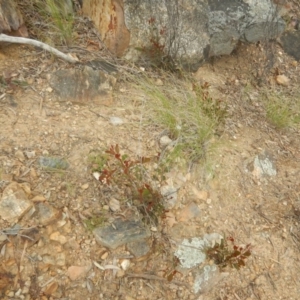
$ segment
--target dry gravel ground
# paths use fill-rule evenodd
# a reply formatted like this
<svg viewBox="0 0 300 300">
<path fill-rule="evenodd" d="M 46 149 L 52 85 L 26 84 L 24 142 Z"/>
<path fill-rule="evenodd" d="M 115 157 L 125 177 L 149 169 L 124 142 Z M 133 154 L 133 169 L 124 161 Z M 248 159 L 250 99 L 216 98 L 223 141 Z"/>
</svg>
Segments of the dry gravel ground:
<svg viewBox="0 0 300 300">
<path fill-rule="evenodd" d="M 0 54 L 0 73 L 26 79 L 29 84 L 28 88 L 16 87 L 0 96 L 0 148 L 1 192 L 10 182 L 15 181 L 29 187 L 28 196 L 31 200 L 37 195 L 66 216 L 63 222 L 59 218 L 49 225 L 39 227 L 39 235 L 37 243 L 33 245 L 17 236 L 9 236 L 9 241 L 0 242 L 0 287 L 3 299 L 212 299 L 216 300 L 285 299 L 299 299 L 300 291 L 299 275 L 300 267 L 300 137 L 299 128 L 275 129 L 266 119 L 260 95 L 263 89 L 270 88 L 281 91 L 286 96 L 296 95 L 295 101 L 300 101 L 299 66 L 276 48 L 276 63 L 282 73 L 291 79 L 288 86 L 277 86 L 270 75 L 260 88 L 257 84 L 257 66 L 261 65 L 259 47 L 253 46 L 243 46 L 232 56 L 220 58 L 202 68 L 195 76 L 211 84 L 211 93 L 228 103 L 228 114 L 224 133 L 218 139 L 218 146 L 210 160 L 212 176 L 205 175 L 200 167 L 190 172 L 181 171 L 185 181 L 179 193 L 180 204 L 173 212 L 175 217 L 187 203 L 194 201 L 201 210 L 201 215 L 192 220 L 179 222 L 171 228 L 164 227 L 163 233 L 154 233 L 154 239 L 167 249 L 153 251 L 149 256 L 139 261 L 129 258 L 130 266 L 126 271 L 101 270 L 90 262 L 95 261 L 102 265 L 120 265 L 129 254 L 123 247 L 113 251 L 108 251 L 96 243 L 93 236 L 84 226 L 82 218 L 103 210 L 105 204 L 97 181 L 92 177 L 88 159 L 90 152 L 117 144 L 130 156 L 142 155 L 149 156 L 158 153 L 157 137 L 160 132 L 142 123 L 143 108 L 135 98 L 136 92 L 129 84 L 120 83 L 112 94 L 103 99 L 103 103 L 88 103 L 81 105 L 57 100 L 48 88 L 47 75 L 57 68 L 63 68 L 67 66 L 45 54 L 22 46 L 2 46 Z M 184 237 L 202 236 L 214 232 L 230 235 L 240 244 L 253 244 L 252 254 L 241 270 L 228 269 L 229 275 L 203 295 L 194 296 L 189 285 L 192 279 L 190 273 L 176 273 L 171 283 L 163 279 L 163 272 L 169 265 L 170 237 L 180 239 Z M 251 171 L 248 167 L 257 155 L 266 149 L 276 164 L 277 176 L 262 177 Z M 66 159 L 71 166 L 66 172 L 48 172 L 38 167 L 37 158 L 41 155 L 59 156 Z M 125 124 L 116 126 L 94 112 L 106 116 L 117 116 L 123 119 Z M 36 227 L 34 219 L 22 222 L 23 227 Z M 71 280 L 76 271 L 84 275 L 78 280 Z M 0 219 L 0 230 L 11 226 Z M 35 150 L 35 157 L 29 158 L 23 154 Z M 80 266 L 85 268 L 67 269 L 71 266 Z M 128 208 L 123 204 L 122 213 Z M 208 196 L 203 195 L 203 191 L 208 191 Z"/>
</svg>

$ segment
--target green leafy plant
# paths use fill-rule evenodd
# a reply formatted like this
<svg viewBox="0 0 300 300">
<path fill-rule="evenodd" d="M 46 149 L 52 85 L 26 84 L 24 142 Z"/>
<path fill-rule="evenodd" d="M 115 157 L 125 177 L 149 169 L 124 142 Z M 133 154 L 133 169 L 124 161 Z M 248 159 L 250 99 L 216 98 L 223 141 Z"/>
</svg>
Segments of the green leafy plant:
<svg viewBox="0 0 300 300">
<path fill-rule="evenodd" d="M 213 247 L 206 249 L 206 254 L 208 258 L 214 261 L 217 266 L 222 270 L 228 266 L 233 268 L 238 269 L 245 266 L 246 260 L 251 254 L 251 249 L 252 247 L 250 243 L 245 246 L 240 246 L 236 245 L 233 237 L 223 238 L 220 243 L 216 243 Z"/>
</svg>

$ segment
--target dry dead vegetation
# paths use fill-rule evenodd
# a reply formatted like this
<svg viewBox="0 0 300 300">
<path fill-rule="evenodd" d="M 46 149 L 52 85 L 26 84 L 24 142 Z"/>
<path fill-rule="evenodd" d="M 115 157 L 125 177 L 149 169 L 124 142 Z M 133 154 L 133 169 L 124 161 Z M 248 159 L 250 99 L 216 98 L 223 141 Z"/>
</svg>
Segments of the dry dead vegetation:
<svg viewBox="0 0 300 300">
<path fill-rule="evenodd" d="M 23 220 L 19 223 L 23 229 L 17 235 L 6 230 L 13 226 L 0 219 L 0 230 L 8 238 L 0 241 L 0 292 L 2 299 L 225 299 L 299 299 L 300 217 L 300 135 L 299 131 L 300 95 L 299 64 L 284 54 L 278 45 L 273 44 L 274 65 L 266 73 L 264 68 L 267 63 L 263 45 L 241 45 L 231 56 L 218 58 L 200 68 L 196 74 L 178 75 L 151 69 L 144 71 L 116 62 L 121 70 L 121 76 L 113 92 L 103 98 L 103 102 L 78 104 L 58 100 L 48 85 L 48 75 L 58 69 L 73 67 L 39 50 L 25 46 L 1 45 L 0 62 L 0 192 L 13 181 L 21 184 L 28 198 L 34 201 L 45 201 L 58 211 L 57 218 L 48 226 L 39 226 L 34 219 Z M 234 238 L 234 243 L 246 251 L 251 244 L 251 255 L 236 269 L 230 267 L 232 261 L 223 262 L 222 271 L 228 275 L 202 295 L 195 295 L 192 290 L 193 270 L 181 270 L 173 254 L 182 238 L 200 237 L 213 231 Z M 146 256 L 136 259 L 123 247 L 110 251 L 96 243 L 91 230 L 96 226 L 107 224 L 117 217 L 122 219 L 139 218 L 153 231 L 149 242 L 151 250 Z M 69 32 L 53 39 L 69 46 L 61 49 L 76 53 L 82 61 L 104 57 L 105 53 L 96 37 L 82 20 L 73 19 L 76 38 L 70 47 Z M 252 166 L 256 156 L 265 151 L 271 156 L 277 171 L 276 176 L 261 176 Z M 176 206 L 169 210 L 163 208 L 159 187 L 166 184 L 178 186 Z M 37 162 L 40 155 L 60 157 L 67 160 L 70 166 L 67 170 L 55 169 L 42 169 Z M 209 249 L 211 261 L 219 258 L 228 250 L 224 245 L 219 248 Z M 199 208 L 200 214 L 194 218 L 185 210 L 192 202 Z M 290 80 L 288 84 L 280 85 L 276 82 L 277 75 L 286 75 Z M 161 148 L 161 136 L 167 136 L 171 142 L 171 147 Z M 38 36 L 44 31 L 35 24 L 31 34 Z M 120 208 L 113 212 L 110 201 L 113 197 Z M 109 117 L 117 117 L 124 122 L 115 126 Z M 100 173 L 102 184 L 91 175 L 96 170 Z M 72 280 L 76 271 L 86 274 L 77 280 Z M 33 10 L 24 9 L 33 21 Z"/>
</svg>

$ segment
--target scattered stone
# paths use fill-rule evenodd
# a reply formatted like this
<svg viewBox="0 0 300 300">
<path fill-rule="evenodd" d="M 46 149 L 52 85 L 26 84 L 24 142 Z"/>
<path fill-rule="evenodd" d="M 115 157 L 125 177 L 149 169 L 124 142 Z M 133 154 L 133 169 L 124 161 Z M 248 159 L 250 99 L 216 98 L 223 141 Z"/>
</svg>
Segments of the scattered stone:
<svg viewBox="0 0 300 300">
<path fill-rule="evenodd" d="M 76 238 L 73 238 L 69 240 L 64 244 L 64 249 L 69 250 L 78 250 L 80 247 L 79 243 L 74 239 Z"/>
<path fill-rule="evenodd" d="M 39 203 L 36 205 L 37 213 L 36 213 L 40 224 L 43 225 L 47 225 L 54 221 L 54 220 L 58 219 L 61 213 L 57 210 L 48 204 L 46 203 Z"/>
<path fill-rule="evenodd" d="M 37 178 L 37 174 L 35 169 L 33 168 L 31 168 L 30 170 L 30 174 L 29 172 L 31 178 L 36 179 Z"/>
<path fill-rule="evenodd" d="M 25 182 L 23 183 L 20 184 L 20 185 L 28 197 L 29 196 L 31 195 L 31 189 L 29 183 Z"/>
<path fill-rule="evenodd" d="M 161 149 L 165 149 L 167 146 L 173 142 L 167 135 L 165 135 L 161 137 L 159 141 L 159 142 Z"/>
<path fill-rule="evenodd" d="M 130 260 L 126 259 L 125 259 L 121 262 L 120 266 L 121 264 L 121 268 L 125 271 L 129 268 L 130 264 Z"/>
<path fill-rule="evenodd" d="M 201 270 L 196 270 L 193 274 L 195 279 L 194 280 L 193 288 L 195 294 L 200 293 L 202 294 L 207 292 L 214 286 L 222 279 L 229 274 L 227 273 L 221 273 L 218 268 L 219 267 L 214 264 L 212 265 L 207 265 L 200 269 Z"/>
<path fill-rule="evenodd" d="M 51 87 L 47 87 L 49 88 L 46 88 L 46 91 L 50 93 L 52 93 L 53 89 Z"/>
<path fill-rule="evenodd" d="M 150 250 L 150 248 L 148 242 L 145 240 L 141 240 L 141 241 L 129 243 L 128 242 L 126 247 L 129 252 L 137 258 L 142 257 L 148 254 Z"/>
<path fill-rule="evenodd" d="M 24 191 L 20 185 L 15 182 L 13 182 L 4 189 L 0 203 L 0 216 L 5 220 L 11 222 L 15 222 L 22 218 L 33 206 L 32 202 L 28 200 L 26 195 Z"/>
<path fill-rule="evenodd" d="M 164 205 L 166 209 L 171 209 L 176 205 L 177 201 L 177 188 L 174 187 L 169 185 L 166 185 L 161 187 L 161 194 L 164 198 Z"/>
<path fill-rule="evenodd" d="M 36 155 L 35 151 L 26 151 L 24 152 L 28 159 L 34 158 Z"/>
<path fill-rule="evenodd" d="M 122 269 L 120 270 L 118 270 L 116 276 L 119 278 L 123 277 L 125 275 L 125 271 Z"/>
<path fill-rule="evenodd" d="M 21 229 L 21 228 L 20 224 L 15 224 L 13 227 L 9 228 L 3 230 L 3 232 L 9 235 L 13 235 L 12 236 L 19 234 L 19 233 Z"/>
<path fill-rule="evenodd" d="M 42 202 L 46 201 L 46 198 L 42 195 L 38 195 L 34 197 L 30 200 L 33 202 Z"/>
<path fill-rule="evenodd" d="M 2 233 L 0 235 L 0 243 L 1 243 L 7 240 L 8 238 L 6 234 Z"/>
<path fill-rule="evenodd" d="M 55 293 L 59 286 L 57 282 L 53 282 L 49 284 L 43 292 L 45 295 L 50 296 Z"/>
<path fill-rule="evenodd" d="M 17 150 L 15 153 L 15 157 L 21 161 L 23 162 L 25 159 L 25 157 L 22 151 L 21 150 Z"/>
<path fill-rule="evenodd" d="M 87 182 L 85 185 L 84 183 L 81 187 L 82 190 L 87 190 L 89 188 L 89 184 Z"/>
<path fill-rule="evenodd" d="M 158 230 L 156 226 L 153 226 L 149 229 L 153 232 L 157 232 Z"/>
<path fill-rule="evenodd" d="M 91 263 L 90 265 L 86 266 L 72 266 L 68 268 L 67 273 L 67 274 L 72 281 L 84 278 L 90 270 L 92 267 Z"/>
<path fill-rule="evenodd" d="M 46 168 L 59 169 L 63 169 L 63 170 L 68 168 L 69 166 L 68 162 L 60 158 L 54 157 L 49 157 L 41 156 L 39 159 L 39 163 L 42 167 Z"/>
<path fill-rule="evenodd" d="M 119 210 L 120 210 L 120 202 L 114 198 L 112 198 L 109 202 L 109 206 L 112 211 L 115 212 Z"/>
<path fill-rule="evenodd" d="M 177 219 L 177 220 L 181 222 L 185 222 L 192 219 L 197 217 L 200 216 L 200 210 L 197 205 L 193 202 L 192 202 L 183 209 L 180 213 Z"/>
<path fill-rule="evenodd" d="M 66 260 L 65 253 L 58 253 L 56 257 L 56 265 L 59 266 L 65 266 Z"/>
<path fill-rule="evenodd" d="M 112 125 L 122 125 L 124 122 L 121 118 L 117 117 L 112 116 L 114 117 L 109 117 L 109 120 Z"/>
<path fill-rule="evenodd" d="M 290 81 L 290 80 L 287 76 L 283 75 L 277 75 L 276 77 L 276 81 L 279 85 L 288 86 Z"/>
<path fill-rule="evenodd" d="M 175 216 L 172 212 L 168 211 L 165 214 L 165 221 L 169 228 L 170 226 L 170 228 L 173 227 L 177 222 Z"/>
<path fill-rule="evenodd" d="M 263 176 L 276 176 L 277 174 L 276 168 L 272 157 L 268 152 L 265 151 L 260 154 L 256 156 L 253 163 L 248 164 L 247 169 L 252 173 L 255 178 L 259 178 Z"/>
<path fill-rule="evenodd" d="M 192 190 L 192 191 L 194 194 L 198 199 L 206 201 L 209 195 L 208 191 L 202 190 L 200 191 L 195 187 L 193 185 Z"/>
<path fill-rule="evenodd" d="M 45 254 L 42 258 L 43 263 L 47 265 L 47 264 L 50 265 L 56 265 L 56 263 L 55 258 L 48 254 L 46 256 Z"/>
<path fill-rule="evenodd" d="M 101 245 L 106 247 L 110 249 L 115 249 L 120 246 L 131 242 L 140 241 L 151 236 L 150 232 L 147 228 L 146 229 L 141 221 L 136 221 L 138 222 L 133 221 L 117 219 L 111 225 L 104 227 L 99 227 L 94 229 L 93 231 L 96 241 Z"/>
<path fill-rule="evenodd" d="M 63 245 L 67 242 L 67 238 L 59 233 L 58 231 L 54 232 L 50 235 L 50 240 L 56 241 Z"/>
<path fill-rule="evenodd" d="M 104 254 L 102 254 L 100 258 L 103 260 L 104 260 L 108 257 L 109 253 L 110 252 L 105 251 L 107 252 L 104 252 Z"/>
</svg>

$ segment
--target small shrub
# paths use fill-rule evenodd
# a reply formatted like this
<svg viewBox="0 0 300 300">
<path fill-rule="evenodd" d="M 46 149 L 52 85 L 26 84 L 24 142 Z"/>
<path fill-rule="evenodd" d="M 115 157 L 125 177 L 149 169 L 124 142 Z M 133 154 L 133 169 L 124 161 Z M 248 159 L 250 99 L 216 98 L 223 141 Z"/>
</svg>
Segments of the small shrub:
<svg viewBox="0 0 300 300">
<path fill-rule="evenodd" d="M 106 150 L 104 155 L 104 159 L 98 158 L 101 163 L 101 171 L 93 174 L 98 175 L 98 179 L 102 184 L 127 191 L 126 197 L 133 200 L 132 202 L 144 216 L 144 220 L 158 224 L 158 220 L 164 211 L 163 198 L 159 191 L 148 181 L 144 180 L 147 178 L 147 171 L 144 164 L 157 159 L 158 158 L 150 158 L 142 157 L 136 160 L 129 159 L 127 155 L 121 155 L 120 150 L 118 145 L 115 145 Z M 103 161 L 107 161 L 103 165 L 102 164 Z"/>
<path fill-rule="evenodd" d="M 251 244 L 247 244 L 246 246 L 240 246 L 236 245 L 233 237 L 223 238 L 220 243 L 216 243 L 213 247 L 206 249 L 206 254 L 208 258 L 214 261 L 216 265 L 218 265 L 221 270 L 223 270 L 228 266 L 232 268 L 239 269 L 245 266 L 246 260 L 251 254 Z"/>
</svg>

